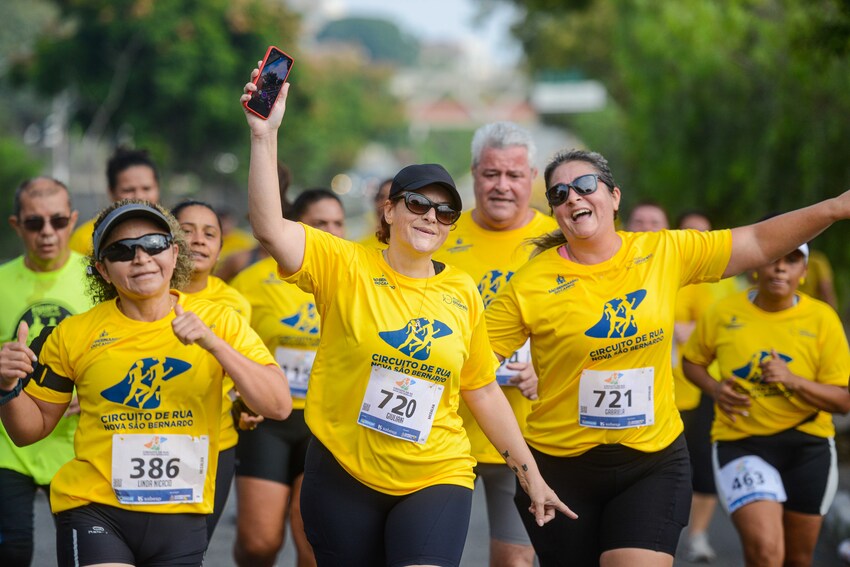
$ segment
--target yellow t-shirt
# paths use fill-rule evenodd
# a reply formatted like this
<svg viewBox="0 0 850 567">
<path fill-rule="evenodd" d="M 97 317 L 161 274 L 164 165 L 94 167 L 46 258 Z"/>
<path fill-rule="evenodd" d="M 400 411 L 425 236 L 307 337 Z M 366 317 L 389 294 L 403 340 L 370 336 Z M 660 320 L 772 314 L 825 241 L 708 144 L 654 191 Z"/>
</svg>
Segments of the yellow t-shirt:
<svg viewBox="0 0 850 567">
<path fill-rule="evenodd" d="M 675 317 L 676 323 L 695 323 L 709 307 L 717 301 L 738 291 L 736 278 L 727 278 L 718 282 L 695 284 L 680 289 L 676 302 Z M 674 340 L 673 349 L 673 361 L 674 393 L 677 409 L 682 411 L 695 409 L 699 405 L 702 393 L 700 389 L 684 376 L 681 363 L 681 353 L 684 343 L 679 343 Z M 708 367 L 709 373 L 716 378 L 719 377 L 716 363 Z"/>
<path fill-rule="evenodd" d="M 387 494 L 402 495 L 436 484 L 455 484 L 472 489 L 474 460 L 457 410 L 461 389 L 479 389 L 495 379 L 496 360 L 488 343 L 480 295 L 468 274 L 450 266 L 431 278 L 409 278 L 394 271 L 383 259 L 382 253 L 305 226 L 306 235 L 305 258 L 300 271 L 286 279 L 314 295 L 322 323 L 322 334 L 310 380 L 305 413 L 306 421 L 313 434 L 327 447 L 346 471 L 365 485 Z M 375 428 L 394 431 L 406 437 L 394 437 Z M 411 432 L 416 441 L 406 438 Z"/>
<path fill-rule="evenodd" d="M 577 456 L 600 444 L 620 444 L 645 452 L 656 452 L 668 446 L 684 429 L 674 403 L 671 364 L 675 298 L 680 286 L 719 279 L 731 256 L 731 232 L 663 231 L 651 233 L 617 232 L 623 245 L 611 259 L 596 265 L 582 265 L 567 260 L 553 247 L 524 264 L 487 308 L 486 316 L 493 350 L 506 356 L 531 337 L 532 360 L 539 378 L 538 397 L 527 420 L 526 440 L 539 451 L 556 456 Z"/>
<path fill-rule="evenodd" d="M 375 233 L 375 231 L 371 231 L 358 241 L 361 245 L 367 248 L 382 249 L 387 248 L 387 245 L 379 241 Z"/>
<path fill-rule="evenodd" d="M 203 290 L 195 293 L 187 294 L 188 296 L 209 301 L 230 307 L 249 322 L 251 317 L 251 307 L 247 299 L 236 290 L 215 276 L 208 276 L 207 285 Z M 231 414 L 232 402 L 230 395 L 235 386 L 230 376 L 225 375 L 223 382 L 223 390 L 221 424 L 221 435 L 219 441 L 219 450 L 223 451 L 235 447 L 238 442 L 238 434 Z"/>
<path fill-rule="evenodd" d="M 70 249 L 84 255 L 90 255 L 92 252 L 93 241 L 94 223 L 95 219 L 90 219 L 76 228 L 70 237 L 69 244 Z"/>
<path fill-rule="evenodd" d="M 774 350 L 785 360 L 791 372 L 805 379 L 846 388 L 850 374 L 850 353 L 842 325 L 835 311 L 829 305 L 799 293 L 799 302 L 794 306 L 779 312 L 766 312 L 755 306 L 749 298 L 750 290 L 730 297 L 715 304 L 699 321 L 682 354 L 694 364 L 706 365 L 716 358 L 722 377 L 734 377 L 737 388 L 749 395 L 751 403 L 747 416 L 736 415 L 734 424 L 724 412 L 716 408 L 712 432 L 712 440 L 734 440 L 756 435 L 769 435 L 794 427 L 817 413 L 815 418 L 795 428 L 821 438 L 835 435 L 831 415 L 804 402 L 780 385 L 762 383 L 759 364 Z"/>
<path fill-rule="evenodd" d="M 278 268 L 275 259 L 270 257 L 262 260 L 240 272 L 231 283 L 250 302 L 252 309 L 251 324 L 280 364 L 288 378 L 294 409 L 304 410 L 305 405 L 306 389 L 320 338 L 320 320 L 313 296 L 303 291 L 295 285 L 283 281 L 278 275 Z"/>
<path fill-rule="evenodd" d="M 537 237 L 554 230 L 559 226 L 555 220 L 535 210 L 531 221 L 520 229 L 505 231 L 484 230 L 473 220 L 471 211 L 463 213 L 440 252 L 436 255 L 436 259 L 463 269 L 477 282 L 485 307 L 490 303 L 500 288 L 510 280 L 516 270 L 527 261 L 533 251 L 533 246 L 527 243 L 527 239 Z M 460 413 L 472 447 L 472 454 L 480 463 L 503 463 L 504 459 L 488 440 L 465 404 L 461 400 Z M 526 417 L 531 410 L 532 402 L 515 387 L 503 385 L 502 389 L 510 403 L 520 428 L 524 433 Z"/>
<path fill-rule="evenodd" d="M 172 332 L 173 311 L 163 319 L 151 323 L 132 320 L 120 313 L 114 300 L 99 304 L 86 313 L 63 320 L 45 342 L 39 361 L 46 373 L 38 372 L 25 388 L 32 397 L 52 403 L 68 403 L 75 386 L 82 411 L 74 441 L 75 457 L 58 471 L 51 484 L 51 505 L 53 514 L 94 502 L 131 510 L 159 513 L 210 513 L 212 509 L 220 429 L 223 369 L 213 355 L 197 345 L 183 345 Z M 213 331 L 246 357 L 263 365 L 274 364 L 273 358 L 245 320 L 230 308 L 180 294 L 179 301 L 185 310 L 195 312 Z M 201 487 L 189 497 L 179 484 L 183 474 L 198 474 L 202 467 L 190 470 L 183 455 L 170 453 L 170 448 L 188 446 L 200 452 L 206 468 Z M 159 497 L 168 502 L 156 504 L 119 503 L 119 492 L 122 498 L 144 503 Z M 203 436 L 208 436 L 208 451 L 200 451 Z M 184 471 L 172 477 L 182 465 Z"/>
</svg>

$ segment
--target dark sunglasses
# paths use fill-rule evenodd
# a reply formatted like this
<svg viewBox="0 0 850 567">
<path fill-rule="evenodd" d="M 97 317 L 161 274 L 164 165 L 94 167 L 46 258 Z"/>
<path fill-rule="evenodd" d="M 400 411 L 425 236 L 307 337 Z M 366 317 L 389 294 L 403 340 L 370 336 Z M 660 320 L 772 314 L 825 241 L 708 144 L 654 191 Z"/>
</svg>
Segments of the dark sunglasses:
<svg viewBox="0 0 850 567">
<path fill-rule="evenodd" d="M 123 262 L 132 261 L 135 257 L 137 248 L 141 248 L 150 256 L 155 256 L 170 248 L 172 244 L 173 240 L 171 235 L 156 233 L 152 233 L 137 238 L 125 239 L 114 242 L 105 248 L 100 255 L 100 260 L 108 260 L 111 262 Z"/>
<path fill-rule="evenodd" d="M 24 218 L 21 224 L 27 231 L 34 232 L 40 232 L 48 221 L 54 230 L 60 230 L 66 228 L 70 222 L 70 217 L 66 216 L 57 216 L 46 218 L 44 217 L 35 216 Z"/>
<path fill-rule="evenodd" d="M 582 196 L 590 194 L 596 191 L 598 186 L 598 174 L 587 174 L 578 177 L 569 183 L 559 183 L 546 190 L 546 197 L 549 205 L 553 207 L 560 205 L 567 201 L 570 189 L 574 189 L 577 194 Z"/>
<path fill-rule="evenodd" d="M 432 207 L 435 211 L 436 220 L 443 225 L 451 225 L 455 223 L 461 214 L 450 205 L 446 204 L 435 203 L 423 195 L 413 192 L 406 192 L 401 195 L 407 208 L 412 213 L 418 215 L 425 215 Z"/>
</svg>

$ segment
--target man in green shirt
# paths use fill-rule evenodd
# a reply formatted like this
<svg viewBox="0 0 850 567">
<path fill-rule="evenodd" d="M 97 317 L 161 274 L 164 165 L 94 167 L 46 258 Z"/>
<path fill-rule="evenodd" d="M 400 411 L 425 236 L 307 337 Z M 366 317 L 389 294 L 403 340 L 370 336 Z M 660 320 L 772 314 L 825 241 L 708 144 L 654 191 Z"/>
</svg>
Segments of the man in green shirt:
<svg viewBox="0 0 850 567">
<path fill-rule="evenodd" d="M 43 328 L 55 325 L 65 317 L 88 310 L 92 305 L 85 292 L 85 270 L 82 256 L 69 250 L 69 239 L 77 218 L 77 212 L 72 210 L 69 192 L 63 183 L 47 177 L 38 177 L 24 181 L 17 189 L 14 198 L 14 210 L 9 222 L 20 238 L 25 251 L 22 255 L 0 266 L 0 338 L 4 342 L 16 340 L 18 326 L 24 321 L 28 324 L 30 340 L 38 337 Z M 78 419 L 70 410 L 51 435 L 38 443 L 22 448 L 16 447 L 0 424 L 0 564 L 6 567 L 29 566 L 33 552 L 33 506 L 36 489 L 48 486 L 57 470 L 74 455 L 73 437 Z"/>
</svg>

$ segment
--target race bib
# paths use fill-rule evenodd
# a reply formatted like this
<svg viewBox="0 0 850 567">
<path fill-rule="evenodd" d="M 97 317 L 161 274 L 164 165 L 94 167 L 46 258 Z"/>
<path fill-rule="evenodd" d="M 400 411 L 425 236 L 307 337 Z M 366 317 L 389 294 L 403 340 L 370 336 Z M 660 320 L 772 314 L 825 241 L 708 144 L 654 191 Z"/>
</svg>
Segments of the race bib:
<svg viewBox="0 0 850 567">
<path fill-rule="evenodd" d="M 530 363 L 531 359 L 530 340 L 527 340 L 525 344 L 521 347 L 508 358 L 504 359 L 497 369 L 496 374 L 497 383 L 501 386 L 516 386 L 508 381 L 515 376 L 518 372 L 514 370 L 507 369 L 506 366 L 509 363 L 514 363 L 521 362 Z"/>
<path fill-rule="evenodd" d="M 141 434 L 121 435 L 115 434 L 112 439 L 112 484 L 115 495 L 120 503 L 129 505 L 142 504 L 203 503 L 204 486 L 208 465 L 209 441 L 207 436 L 194 437 L 189 435 L 170 434 L 164 435 Z"/>
<path fill-rule="evenodd" d="M 610 429 L 620 429 L 654 424 L 654 367 L 636 369 L 599 371 L 585 369 L 581 374 L 579 393 L 579 424 L 586 427 Z"/>
<path fill-rule="evenodd" d="M 410 377 L 402 373 L 373 365 L 357 424 L 391 436 L 421 444 L 426 442 L 432 426 L 434 417 L 444 386 L 424 379 Z"/>
<path fill-rule="evenodd" d="M 785 502 L 787 498 L 780 474 L 774 467 L 758 456 L 748 455 L 731 461 L 721 468 L 718 490 L 725 500 L 726 506 L 730 514 L 734 512 L 741 507 L 753 501 L 766 501 Z"/>
<path fill-rule="evenodd" d="M 311 370 L 316 356 L 316 351 L 310 350 L 294 349 L 279 346 L 275 351 L 275 357 L 276 361 L 283 371 L 287 378 L 292 397 L 303 399 L 306 397 Z"/>
</svg>

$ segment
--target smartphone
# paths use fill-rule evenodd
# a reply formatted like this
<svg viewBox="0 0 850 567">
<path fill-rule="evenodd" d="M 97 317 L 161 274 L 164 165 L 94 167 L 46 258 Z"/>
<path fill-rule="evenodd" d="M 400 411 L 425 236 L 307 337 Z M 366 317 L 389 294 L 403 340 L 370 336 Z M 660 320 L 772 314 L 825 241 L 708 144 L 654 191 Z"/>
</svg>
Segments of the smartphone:
<svg viewBox="0 0 850 567">
<path fill-rule="evenodd" d="M 259 74 L 255 82 L 257 89 L 252 95 L 251 99 L 246 102 L 245 106 L 248 110 L 264 119 L 267 119 L 283 85 L 287 78 L 294 62 L 293 58 L 274 46 L 269 46 L 261 65 Z"/>
</svg>

